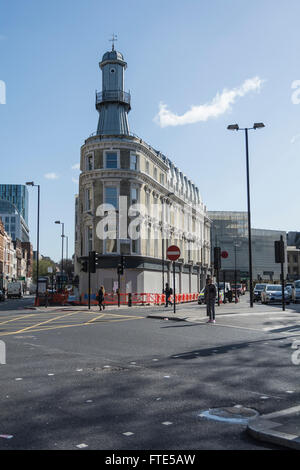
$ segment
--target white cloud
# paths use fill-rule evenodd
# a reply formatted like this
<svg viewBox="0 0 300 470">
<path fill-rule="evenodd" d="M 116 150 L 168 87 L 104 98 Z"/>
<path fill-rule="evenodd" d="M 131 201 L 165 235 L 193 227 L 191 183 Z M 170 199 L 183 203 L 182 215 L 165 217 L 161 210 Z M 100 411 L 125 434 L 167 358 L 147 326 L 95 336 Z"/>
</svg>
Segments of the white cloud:
<svg viewBox="0 0 300 470">
<path fill-rule="evenodd" d="M 60 176 L 53 172 L 49 172 L 51 173 L 47 173 L 43 176 L 47 179 L 54 180 L 54 179 L 58 179 L 59 177 Z"/>
<path fill-rule="evenodd" d="M 70 167 L 74 170 L 79 170 L 80 169 L 80 165 L 81 164 L 77 163 L 71 166 L 73 167 Z"/>
<path fill-rule="evenodd" d="M 291 144 L 293 144 L 300 138 L 300 134 L 293 136 L 291 140 Z"/>
<path fill-rule="evenodd" d="M 216 95 L 211 102 L 201 105 L 195 106 L 191 106 L 190 110 L 189 110 L 181 116 L 173 113 L 169 110 L 166 104 L 160 102 L 159 111 L 154 120 L 160 127 L 175 126 L 195 123 L 202 121 L 206 121 L 211 118 L 216 118 L 231 109 L 231 107 L 235 102 L 237 98 L 245 96 L 247 93 L 260 90 L 264 81 L 258 77 L 254 77 L 246 80 L 241 86 L 231 90 L 225 89 Z"/>
</svg>

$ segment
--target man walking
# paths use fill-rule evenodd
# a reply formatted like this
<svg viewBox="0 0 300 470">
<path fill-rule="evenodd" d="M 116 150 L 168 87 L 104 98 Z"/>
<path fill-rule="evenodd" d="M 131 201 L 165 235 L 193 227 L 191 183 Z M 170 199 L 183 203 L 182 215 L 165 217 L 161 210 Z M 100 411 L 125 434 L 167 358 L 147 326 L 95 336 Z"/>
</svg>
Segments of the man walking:
<svg viewBox="0 0 300 470">
<path fill-rule="evenodd" d="M 212 283 L 212 279 L 209 279 L 205 289 L 205 298 L 207 306 L 207 310 L 210 318 L 207 323 L 215 323 L 215 311 L 216 291 L 216 286 Z"/>
<path fill-rule="evenodd" d="M 168 307 L 169 304 L 172 305 L 172 302 L 169 300 L 171 295 L 172 295 L 172 288 L 170 288 L 168 283 L 166 283 L 166 287 L 165 288 L 164 293 L 166 297 L 166 302 L 165 307 Z"/>
</svg>

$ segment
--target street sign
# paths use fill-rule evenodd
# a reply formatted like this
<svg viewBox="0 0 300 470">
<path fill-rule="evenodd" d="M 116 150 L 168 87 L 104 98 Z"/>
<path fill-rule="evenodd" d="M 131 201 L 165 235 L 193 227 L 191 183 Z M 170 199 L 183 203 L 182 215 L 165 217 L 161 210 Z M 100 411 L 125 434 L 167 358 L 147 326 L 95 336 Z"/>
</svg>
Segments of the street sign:
<svg viewBox="0 0 300 470">
<path fill-rule="evenodd" d="M 175 261 L 180 257 L 181 253 L 179 247 L 175 246 L 176 245 L 172 245 L 168 247 L 167 252 L 167 258 L 172 261 Z"/>
<path fill-rule="evenodd" d="M 222 251 L 221 256 L 221 257 L 225 259 L 228 258 L 228 252 L 226 251 Z"/>
</svg>

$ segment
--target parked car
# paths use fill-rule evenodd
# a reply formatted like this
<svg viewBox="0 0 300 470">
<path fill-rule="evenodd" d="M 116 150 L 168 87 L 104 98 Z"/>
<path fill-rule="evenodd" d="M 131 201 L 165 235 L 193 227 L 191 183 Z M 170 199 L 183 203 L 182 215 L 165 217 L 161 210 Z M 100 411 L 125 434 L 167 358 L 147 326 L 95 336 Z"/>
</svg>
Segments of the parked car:
<svg viewBox="0 0 300 470">
<path fill-rule="evenodd" d="M 5 301 L 5 295 L 3 291 L 4 290 L 0 290 L 0 301 Z"/>
<path fill-rule="evenodd" d="M 291 285 L 286 285 L 285 288 L 289 295 L 289 299 L 290 301 L 292 300 L 293 288 Z"/>
<path fill-rule="evenodd" d="M 298 281 L 295 281 L 293 286 L 292 293 L 292 302 L 297 303 L 299 300 L 300 302 L 300 280 L 296 280 Z"/>
<path fill-rule="evenodd" d="M 253 297 L 253 302 L 261 300 L 261 293 L 265 288 L 267 284 L 256 284 L 254 288 Z"/>
<path fill-rule="evenodd" d="M 277 285 L 267 284 L 265 288 L 261 293 L 261 303 L 264 304 L 274 303 L 278 302 L 281 303 L 282 301 L 282 287 L 281 285 Z M 287 304 L 291 303 L 290 302 L 289 292 L 286 289 L 284 292 L 284 297 L 286 301 Z"/>
</svg>

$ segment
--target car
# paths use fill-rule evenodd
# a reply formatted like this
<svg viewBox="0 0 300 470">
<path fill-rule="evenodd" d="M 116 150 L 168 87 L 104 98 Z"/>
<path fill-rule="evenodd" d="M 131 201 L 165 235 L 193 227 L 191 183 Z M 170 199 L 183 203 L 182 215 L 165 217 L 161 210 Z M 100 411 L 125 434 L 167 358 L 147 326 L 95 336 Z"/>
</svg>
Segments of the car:
<svg viewBox="0 0 300 470">
<path fill-rule="evenodd" d="M 296 302 L 300 301 L 300 280 L 298 280 L 294 282 L 292 292 L 292 302 L 294 303 L 298 303 Z"/>
<path fill-rule="evenodd" d="M 232 290 L 234 295 L 235 295 L 235 289 L 237 293 L 237 296 L 244 295 L 244 290 L 242 286 L 242 284 L 238 283 L 237 283 L 235 287 L 235 284 L 232 284 L 231 287 Z"/>
<path fill-rule="evenodd" d="M 272 284 L 267 284 L 265 288 L 261 293 L 261 303 L 264 304 L 274 303 L 278 302 L 281 303 L 282 301 L 282 286 L 277 284 L 278 285 Z M 284 290 L 284 297 L 286 301 L 286 305 L 290 303 L 290 299 L 289 294 L 287 290 Z"/>
<path fill-rule="evenodd" d="M 4 290 L 0 290 L 0 301 L 5 301 L 5 295 L 3 291 Z"/>
<path fill-rule="evenodd" d="M 287 291 L 289 295 L 289 300 L 292 300 L 293 288 L 291 285 L 286 285 L 285 288 Z"/>
<path fill-rule="evenodd" d="M 204 303 L 205 303 L 204 293 L 205 289 L 204 287 L 200 292 L 198 296 L 198 304 L 201 305 Z"/>
<path fill-rule="evenodd" d="M 261 300 L 261 292 L 266 288 L 264 287 L 268 284 L 264 284 L 260 283 L 261 284 L 256 284 L 254 288 L 253 294 L 253 302 Z"/>
<path fill-rule="evenodd" d="M 201 305 L 206 303 L 205 300 L 204 294 L 205 290 L 205 286 L 200 292 L 198 296 L 198 304 Z M 219 292 L 220 301 L 224 301 L 224 291 L 220 289 Z M 218 302 L 218 299 L 216 295 L 216 302 Z M 217 289 L 217 284 L 215 284 L 215 285 Z"/>
</svg>

